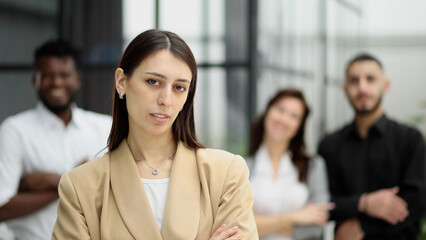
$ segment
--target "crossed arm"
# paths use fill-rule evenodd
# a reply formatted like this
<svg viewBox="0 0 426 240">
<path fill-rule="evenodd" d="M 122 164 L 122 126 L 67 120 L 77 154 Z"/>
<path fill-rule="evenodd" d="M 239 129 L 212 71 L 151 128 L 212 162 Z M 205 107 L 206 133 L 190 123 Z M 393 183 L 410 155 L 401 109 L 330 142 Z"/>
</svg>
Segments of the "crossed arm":
<svg viewBox="0 0 426 240">
<path fill-rule="evenodd" d="M 12 219 L 28 215 L 35 212 L 39 210 L 50 203 L 54 201 L 58 198 L 57 187 L 60 179 L 60 175 L 51 173 L 33 173 L 27 175 L 21 179 L 18 193 L 13 197 L 4 205 L 0 209 L 0 219 L 3 221 Z"/>
<path fill-rule="evenodd" d="M 420 134 L 414 131 L 405 139 L 401 139 L 401 144 L 406 144 L 405 148 L 406 150 L 405 158 L 401 165 L 401 173 L 399 185 L 391 188 L 384 188 L 361 194 L 355 194 L 351 196 L 345 195 L 339 196 L 339 192 L 342 188 L 339 184 L 338 173 L 335 172 L 330 175 L 330 182 L 331 192 L 334 192 L 333 200 L 336 202 L 336 211 L 332 213 L 334 220 L 341 221 L 336 232 L 336 239 L 346 239 L 338 236 L 349 236 L 358 235 L 353 232 L 361 233 L 361 237 L 365 234 L 396 234 L 402 231 L 418 220 L 422 213 L 422 208 L 424 185 L 424 170 L 425 148 L 424 142 Z M 319 152 L 327 159 L 329 152 L 320 147 Z M 332 172 L 333 170 L 337 171 L 335 166 L 330 165 L 328 169 Z"/>
<path fill-rule="evenodd" d="M 4 221 L 25 216 L 33 213 L 41 209 L 52 202 L 58 199 L 58 191 L 57 191 L 61 175 L 55 173 L 35 172 L 36 173 L 31 173 L 23 177 L 20 181 L 18 193 L 13 197 L 4 205 L 0 207 L 0 221 Z M 85 158 L 79 165 L 88 161 Z"/>
</svg>

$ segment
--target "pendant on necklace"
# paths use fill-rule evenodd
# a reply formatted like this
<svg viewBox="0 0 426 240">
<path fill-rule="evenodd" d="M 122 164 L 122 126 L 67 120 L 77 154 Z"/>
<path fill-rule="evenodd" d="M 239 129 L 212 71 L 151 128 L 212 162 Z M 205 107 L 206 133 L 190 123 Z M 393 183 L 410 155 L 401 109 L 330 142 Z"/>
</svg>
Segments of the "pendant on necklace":
<svg viewBox="0 0 426 240">
<path fill-rule="evenodd" d="M 154 175 L 158 175 L 159 174 L 159 170 L 156 168 L 152 170 L 152 174 Z"/>
</svg>

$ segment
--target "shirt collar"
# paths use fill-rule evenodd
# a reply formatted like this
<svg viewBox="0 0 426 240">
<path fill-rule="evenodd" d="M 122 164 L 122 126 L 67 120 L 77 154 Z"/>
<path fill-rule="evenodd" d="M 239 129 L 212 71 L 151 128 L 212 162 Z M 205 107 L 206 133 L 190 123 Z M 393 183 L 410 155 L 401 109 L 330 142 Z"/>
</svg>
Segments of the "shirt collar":
<svg viewBox="0 0 426 240">
<path fill-rule="evenodd" d="M 382 135 L 385 133 L 386 127 L 388 120 L 388 119 L 384 113 L 379 119 L 372 127 L 372 129 L 378 130 L 377 131 L 378 133 Z"/>
<path fill-rule="evenodd" d="M 254 156 L 255 164 L 255 172 L 258 173 L 266 173 L 272 176 L 272 170 L 269 153 L 268 152 L 266 148 L 262 143 L 261 145 Z M 284 158 L 289 158 L 291 162 L 292 152 L 289 150 L 282 154 L 280 161 L 281 161 L 280 168 L 281 169 L 283 161 L 286 159 Z"/>
<path fill-rule="evenodd" d="M 64 126 L 62 119 L 61 119 L 55 114 L 46 107 L 42 102 L 38 102 L 36 106 L 36 110 L 39 114 L 41 118 L 41 120 L 46 126 L 50 126 L 54 125 L 59 126 L 57 125 Z M 71 120 L 68 125 L 68 126 L 73 125 L 78 126 L 76 127 L 81 126 L 81 115 L 79 110 L 76 104 L 72 103 L 70 107 L 71 107 L 72 115 Z"/>
<path fill-rule="evenodd" d="M 388 120 L 387 116 L 384 113 L 372 126 L 369 131 L 369 135 L 371 132 L 371 131 L 375 131 L 376 132 L 381 136 L 385 133 L 386 127 Z M 349 125 L 349 136 L 355 136 L 359 137 L 359 135 L 357 131 L 355 121 L 351 121 L 353 122 Z"/>
</svg>

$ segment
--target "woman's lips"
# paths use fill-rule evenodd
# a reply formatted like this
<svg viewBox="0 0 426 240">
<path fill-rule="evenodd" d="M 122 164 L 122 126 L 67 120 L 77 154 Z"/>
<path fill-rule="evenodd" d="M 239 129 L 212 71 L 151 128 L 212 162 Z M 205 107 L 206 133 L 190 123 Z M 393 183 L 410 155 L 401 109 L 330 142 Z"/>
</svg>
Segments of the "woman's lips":
<svg viewBox="0 0 426 240">
<path fill-rule="evenodd" d="M 150 113 L 150 115 L 155 121 L 160 122 L 166 122 L 170 117 L 169 115 L 160 113 Z"/>
</svg>

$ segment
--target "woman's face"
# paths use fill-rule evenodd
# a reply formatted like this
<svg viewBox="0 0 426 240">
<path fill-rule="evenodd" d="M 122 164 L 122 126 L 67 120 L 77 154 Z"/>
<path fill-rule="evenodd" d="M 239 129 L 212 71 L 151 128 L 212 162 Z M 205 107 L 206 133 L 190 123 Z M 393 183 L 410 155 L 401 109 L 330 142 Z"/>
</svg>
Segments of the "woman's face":
<svg viewBox="0 0 426 240">
<path fill-rule="evenodd" d="M 289 142 L 296 134 L 300 126 L 304 113 L 304 107 L 302 101 L 296 98 L 292 97 L 283 97 L 270 107 L 265 117 L 265 130 L 266 138 L 273 141 L 280 142 Z"/>
<path fill-rule="evenodd" d="M 185 62 L 176 57 L 169 50 L 161 50 L 151 55 L 142 61 L 129 78 L 123 74 L 124 78 L 120 79 L 120 74 L 116 74 L 116 86 L 118 92 L 123 91 L 126 97 L 126 101 L 129 119 L 129 130 L 139 129 L 149 135 L 156 135 L 171 134 L 172 126 L 179 113 L 183 107 L 186 101 L 192 77 L 192 71 Z"/>
</svg>

